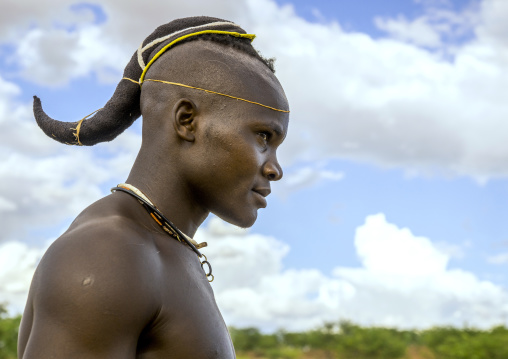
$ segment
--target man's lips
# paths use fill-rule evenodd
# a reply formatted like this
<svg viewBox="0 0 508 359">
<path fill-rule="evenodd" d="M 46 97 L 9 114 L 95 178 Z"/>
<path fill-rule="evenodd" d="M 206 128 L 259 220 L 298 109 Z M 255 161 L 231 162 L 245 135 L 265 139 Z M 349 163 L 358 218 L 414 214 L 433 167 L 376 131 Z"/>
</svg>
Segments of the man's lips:
<svg viewBox="0 0 508 359">
<path fill-rule="evenodd" d="M 262 195 L 263 197 L 267 197 L 271 192 L 271 189 L 269 188 L 254 188 L 253 191 L 258 193 Z"/>
<path fill-rule="evenodd" d="M 271 191 L 270 188 L 256 188 L 252 190 L 257 198 L 261 205 L 261 208 L 265 208 L 267 205 L 266 199 L 265 197 L 269 195 Z"/>
</svg>

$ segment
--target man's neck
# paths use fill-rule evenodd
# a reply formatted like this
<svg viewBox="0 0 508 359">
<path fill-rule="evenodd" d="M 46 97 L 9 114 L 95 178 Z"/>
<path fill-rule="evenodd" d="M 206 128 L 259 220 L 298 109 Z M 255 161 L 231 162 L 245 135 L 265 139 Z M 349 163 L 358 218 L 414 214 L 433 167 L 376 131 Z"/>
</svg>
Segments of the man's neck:
<svg viewBox="0 0 508 359">
<path fill-rule="evenodd" d="M 165 171 L 162 166 L 152 165 L 142 159 L 139 155 L 127 179 L 127 183 L 141 190 L 166 217 L 181 231 L 192 238 L 198 228 L 207 217 L 209 212 L 197 205 L 189 194 L 189 190 L 185 184 L 180 182 L 180 177 L 175 175 L 161 175 L 161 171 Z M 172 166 L 165 166 L 170 168 Z"/>
</svg>

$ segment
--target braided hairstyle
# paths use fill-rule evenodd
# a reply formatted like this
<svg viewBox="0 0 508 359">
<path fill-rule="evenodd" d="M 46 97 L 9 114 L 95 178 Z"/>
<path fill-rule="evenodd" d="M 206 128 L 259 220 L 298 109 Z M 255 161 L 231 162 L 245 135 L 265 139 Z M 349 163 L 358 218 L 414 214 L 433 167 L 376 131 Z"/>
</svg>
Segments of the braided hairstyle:
<svg viewBox="0 0 508 359">
<path fill-rule="evenodd" d="M 139 84 L 128 81 L 120 81 L 112 97 L 101 110 L 85 121 L 65 122 L 54 120 L 45 113 L 38 97 L 34 96 L 33 110 L 37 123 L 46 135 L 59 142 L 71 145 L 84 145 L 91 146 L 101 142 L 110 141 L 114 139 L 132 124 L 135 120 L 141 116 L 140 101 L 141 89 Z M 138 80 L 150 59 L 164 47 L 177 38 L 201 30 L 218 30 L 246 34 L 245 30 L 229 21 L 211 17 L 201 16 L 177 19 L 159 27 L 145 39 L 139 49 L 133 55 L 125 68 L 123 76 L 125 78 Z M 178 42 L 174 46 L 187 42 L 196 41 L 210 41 L 231 47 L 258 59 L 274 72 L 273 59 L 267 59 L 263 57 L 253 48 L 249 39 L 222 34 L 207 33 L 195 36 L 191 36 Z"/>
</svg>

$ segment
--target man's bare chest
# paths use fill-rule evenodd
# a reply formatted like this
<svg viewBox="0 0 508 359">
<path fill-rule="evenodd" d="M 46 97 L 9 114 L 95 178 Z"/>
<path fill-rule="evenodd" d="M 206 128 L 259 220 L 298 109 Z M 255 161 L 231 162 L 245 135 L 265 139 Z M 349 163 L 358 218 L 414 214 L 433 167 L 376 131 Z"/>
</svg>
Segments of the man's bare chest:
<svg viewBox="0 0 508 359">
<path fill-rule="evenodd" d="M 139 336 L 137 351 L 137 358 L 144 359 L 173 358 L 232 359 L 236 357 L 229 333 L 216 303 L 212 289 L 205 276 L 196 257 L 196 263 L 184 261 L 175 270 L 173 262 L 169 269 L 173 272 L 170 279 L 161 281 L 160 290 L 162 305 L 158 313 L 147 325 Z M 175 271 L 179 272 L 176 277 Z"/>
</svg>

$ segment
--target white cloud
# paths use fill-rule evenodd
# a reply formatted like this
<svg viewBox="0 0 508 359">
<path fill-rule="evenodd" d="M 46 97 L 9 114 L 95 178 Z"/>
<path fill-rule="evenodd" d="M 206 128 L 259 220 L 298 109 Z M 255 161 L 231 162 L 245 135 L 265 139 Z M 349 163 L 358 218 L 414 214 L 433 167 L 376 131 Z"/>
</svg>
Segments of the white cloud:
<svg viewBox="0 0 508 359">
<path fill-rule="evenodd" d="M 114 142 L 101 145 L 94 149 L 61 145 L 47 138 L 37 126 L 32 116 L 30 105 L 19 102 L 16 98 L 20 91 L 18 87 L 0 77 L 0 177 L 2 181 L 0 192 L 0 213 L 2 217 L 2 233 L 0 237 L 0 243 L 17 239 L 23 241 L 30 232 L 38 229 L 59 227 L 64 219 L 74 217 L 85 207 L 103 195 L 100 185 L 112 181 L 124 180 L 140 145 L 140 136 L 128 130 Z M 29 238 L 37 239 L 32 232 Z"/>
<path fill-rule="evenodd" d="M 386 275 L 396 275 L 401 273 L 401 268 L 404 268 L 404 273 L 410 276 L 428 276 L 438 274 L 445 271 L 448 260 L 448 256 L 437 250 L 431 241 L 424 237 L 415 237 L 408 228 L 399 228 L 393 224 L 387 223 L 384 215 L 368 216 L 365 224 L 357 229 L 355 239 L 355 246 L 358 254 L 366 270 L 370 272 Z"/>
<path fill-rule="evenodd" d="M 3 21 L 0 25 L 0 39 L 15 46 L 17 51 L 13 56 L 9 56 L 10 62 L 15 63 L 19 66 L 23 77 L 39 84 L 54 86 L 65 85 L 71 80 L 95 73 L 101 82 L 114 83 L 118 81 L 126 64 L 143 39 L 158 26 L 175 18 L 195 15 L 195 9 L 199 8 L 201 12 L 210 16 L 219 15 L 231 18 L 237 18 L 246 10 L 243 2 L 227 0 L 212 3 L 194 0 L 176 4 L 166 1 L 152 1 L 149 7 L 142 3 L 131 3 L 125 7 L 125 2 L 117 0 L 102 1 L 100 5 L 108 19 L 105 23 L 97 23 L 91 9 L 80 7 L 78 12 L 74 6 L 80 2 L 69 0 L 52 0 L 43 4 L 36 4 L 28 0 L 20 0 L 8 5 L 6 15 L 0 17 Z M 171 19 L 167 18 L 169 12 Z"/>
<path fill-rule="evenodd" d="M 47 6 L 48 3 L 36 2 L 29 0 L 7 0 L 3 2 L 2 11 L 0 14 L 0 41 L 12 41 L 25 32 L 28 27 L 33 26 L 50 26 L 54 19 L 60 19 L 77 20 L 67 8 L 71 2 L 67 0 L 51 0 L 51 6 Z"/>
<path fill-rule="evenodd" d="M 28 247 L 25 243 L 14 241 L 4 243 L 0 243 L 0 304 L 8 304 L 8 310 L 12 313 L 20 313 L 23 311 L 27 296 L 28 291 L 32 278 L 35 267 L 46 249 L 40 248 Z"/>
<path fill-rule="evenodd" d="M 383 214 L 367 217 L 365 224 L 357 229 L 355 243 L 359 256 L 362 260 L 363 268 L 337 268 L 333 273 L 357 288 L 357 295 L 344 307 L 344 311 L 353 315 L 358 322 L 407 327 L 428 327 L 434 325 L 451 325 L 460 326 L 466 324 L 482 327 L 487 327 L 501 323 L 508 313 L 508 293 L 499 286 L 487 281 L 481 281 L 472 273 L 458 269 L 447 269 L 449 256 L 439 251 L 429 239 L 415 236 L 406 228 L 401 229 L 387 222 Z"/>
<path fill-rule="evenodd" d="M 508 3 L 503 0 L 485 0 L 480 2 L 480 9 L 483 20 L 475 30 L 478 37 L 487 44 L 490 43 L 506 54 L 506 47 L 508 44 L 508 40 L 506 34 L 508 30 L 508 25 L 505 20 L 508 9 Z M 497 47 L 501 45 L 501 49 Z"/>
<path fill-rule="evenodd" d="M 306 167 L 301 167 L 289 172 L 290 173 L 285 172 L 283 181 L 273 183 L 273 189 L 276 194 L 284 198 L 290 194 L 302 189 L 316 186 L 317 185 L 324 181 L 338 181 L 344 179 L 344 173 L 323 169 L 322 166 L 304 166 Z"/>
<path fill-rule="evenodd" d="M 24 69 L 24 77 L 37 83 L 46 84 L 61 83 L 68 79 L 71 73 L 78 70 L 78 63 L 71 58 L 72 53 L 76 51 L 78 37 L 76 33 L 70 33 L 65 30 L 56 30 L 44 31 L 40 29 L 32 29 L 20 43 L 17 49 L 16 58 Z M 46 66 L 37 66 L 42 63 Z"/>
<path fill-rule="evenodd" d="M 239 326 L 255 325 L 266 330 L 271 330 L 281 327 L 294 330 L 307 329 L 329 321 L 348 318 L 358 323 L 420 328 L 436 325 L 469 325 L 488 327 L 497 324 L 508 315 L 508 293 L 494 283 L 479 280 L 471 273 L 457 269 L 447 269 L 450 256 L 442 252 L 427 238 L 413 235 L 408 228 L 400 228 L 387 222 L 383 214 L 366 217 L 366 222 L 356 230 L 355 247 L 362 264 L 360 268 L 336 267 L 332 276 L 328 276 L 315 269 L 301 269 L 283 268 L 281 261 L 288 251 L 288 246 L 272 238 L 237 229 L 213 219 L 208 227 L 199 231 L 196 237 L 199 241 L 207 240 L 209 248 L 204 249 L 216 275 L 214 286 L 218 303 L 228 323 Z"/>
<path fill-rule="evenodd" d="M 7 199 L 0 197 L 0 213 L 3 212 L 15 211 L 17 208 L 17 204 Z"/>
<path fill-rule="evenodd" d="M 293 328 L 305 328 L 309 326 L 321 324 L 324 318 L 332 319 L 335 314 L 333 310 L 337 303 L 327 301 L 338 291 L 348 294 L 355 289 L 334 279 L 331 280 L 315 269 L 304 270 L 282 269 L 282 259 L 289 251 L 288 245 L 269 237 L 257 234 L 250 234 L 248 230 L 241 230 L 226 224 L 215 218 L 211 220 L 208 227 L 199 230 L 195 238 L 199 241 L 208 241 L 209 247 L 202 250 L 212 264 L 215 277 L 213 285 L 218 303 L 228 324 L 240 326 L 254 325 L 268 330 L 280 327 Z"/>
<path fill-rule="evenodd" d="M 508 252 L 504 252 L 506 253 L 502 253 L 488 257 L 487 260 L 489 263 L 494 264 L 504 264 L 508 263 Z"/>
<path fill-rule="evenodd" d="M 378 28 L 388 33 L 395 38 L 422 46 L 436 47 L 441 45 L 441 38 L 439 30 L 433 25 L 428 23 L 427 19 L 423 16 L 412 21 L 408 21 L 403 15 L 399 15 L 396 19 L 376 17 L 375 19 L 375 23 Z"/>
<path fill-rule="evenodd" d="M 481 20 L 482 15 L 478 10 L 476 2 L 471 2 L 457 11 L 449 10 L 454 6 L 448 1 L 422 1 L 424 8 L 424 14 L 409 21 L 404 15 L 400 14 L 395 18 L 382 17 L 378 16 L 374 18 L 374 24 L 381 30 L 386 32 L 389 36 L 401 41 L 411 43 L 420 46 L 439 48 L 447 52 L 453 52 L 455 49 L 453 42 L 467 35 L 471 36 L 474 29 Z"/>
<path fill-rule="evenodd" d="M 68 84 L 70 80 L 81 77 L 85 77 L 94 72 L 101 82 L 114 83 L 118 81 L 125 65 L 129 59 L 130 55 L 122 42 L 115 42 L 104 36 L 104 30 L 101 25 L 88 25 L 79 27 L 71 32 L 63 28 L 45 30 L 38 28 L 31 29 L 19 42 L 15 55 L 15 59 L 22 70 L 22 76 L 31 81 L 43 85 L 56 86 Z"/>
<path fill-rule="evenodd" d="M 205 251 L 214 257 L 220 257 L 220 261 L 213 266 L 214 270 L 220 273 L 221 280 L 214 284 L 220 289 L 227 289 L 235 286 L 235 282 L 240 278 L 245 286 L 250 287 L 259 285 L 265 274 L 275 274 L 281 271 L 282 267 L 282 258 L 289 252 L 289 246 L 273 238 L 255 234 L 249 234 L 248 230 L 228 225 L 216 218 L 211 221 L 206 230 L 200 230 L 195 238 L 198 242 L 205 241 L 209 243 L 210 247 Z M 255 253 L 255 256 L 250 257 L 250 253 Z M 262 267 L 262 272 L 256 269 Z"/>
<path fill-rule="evenodd" d="M 446 242 L 445 241 L 435 242 L 434 244 L 439 251 L 444 253 L 451 258 L 456 259 L 461 259 L 465 258 L 467 250 L 472 246 L 472 242 L 470 240 L 466 240 L 461 243 L 457 244 Z"/>
</svg>

